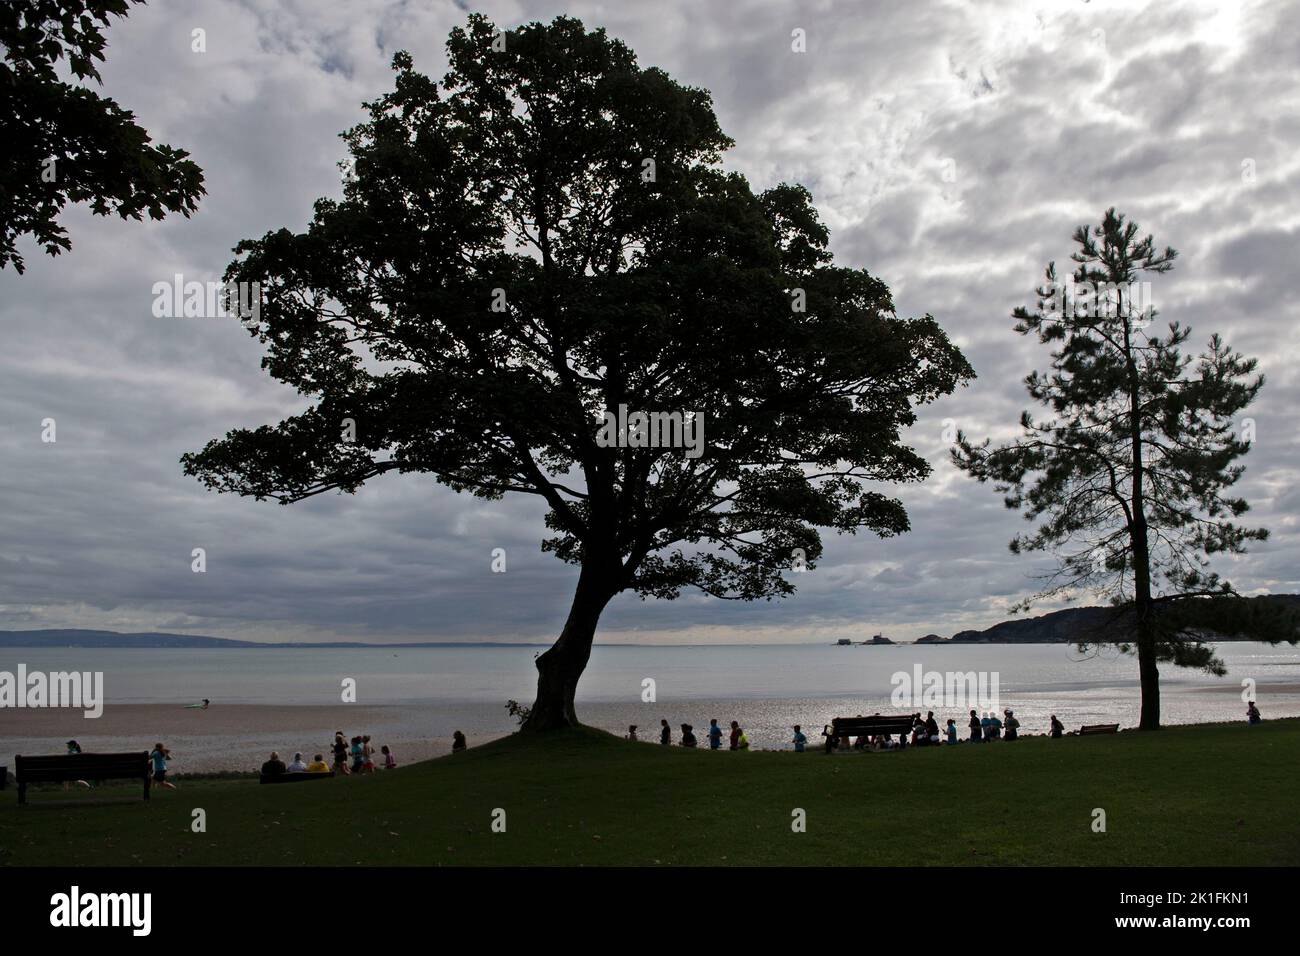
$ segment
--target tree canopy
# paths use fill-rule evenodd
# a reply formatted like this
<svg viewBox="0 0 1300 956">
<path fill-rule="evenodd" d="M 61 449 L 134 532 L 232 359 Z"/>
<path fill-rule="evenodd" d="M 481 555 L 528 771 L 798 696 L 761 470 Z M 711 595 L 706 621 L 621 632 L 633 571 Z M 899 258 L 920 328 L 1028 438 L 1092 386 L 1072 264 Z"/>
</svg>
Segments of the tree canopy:
<svg viewBox="0 0 1300 956">
<path fill-rule="evenodd" d="M 135 123 L 133 114 L 84 85 L 69 83 L 59 77 L 62 65 L 79 81 L 101 81 L 97 63 L 104 61 L 105 30 L 113 16 L 126 17 L 134 0 L 26 0 L 0 3 L 0 132 L 5 147 L 0 164 L 0 269 L 10 264 L 21 274 L 26 264 L 16 245 L 19 236 L 31 236 L 51 256 L 71 248 L 71 240 L 58 218 L 67 203 L 87 203 L 96 215 L 116 214 L 124 219 L 164 218 L 168 212 L 193 213 L 204 190 L 202 172 L 183 149 L 153 144 L 148 132 Z"/>
<path fill-rule="evenodd" d="M 416 71 L 409 54 L 394 56 L 395 88 L 368 105 L 369 119 L 344 135 L 350 155 L 341 199 L 320 199 L 305 232 L 283 229 L 239 244 L 227 280 L 260 283 L 264 302 L 249 329 L 266 345 L 265 369 L 312 399 L 310 408 L 277 424 L 236 430 L 183 459 L 186 471 L 216 490 L 290 502 L 333 490 L 350 492 L 386 472 L 418 472 L 485 499 L 519 492 L 544 499 L 550 536 L 542 547 L 581 568 L 570 615 L 554 647 L 539 658 L 538 696 L 527 726 L 535 730 L 577 722 L 573 697 L 603 607 L 622 590 L 670 600 L 690 586 L 724 599 L 771 598 L 794 590 L 786 572 L 813 566 L 823 550 L 818 529 L 895 535 L 908 529 L 907 513 L 888 486 L 926 477 L 930 466 L 899 434 L 915 420 L 915 407 L 948 393 L 974 373 L 932 317 L 899 318 L 885 284 L 864 270 L 833 265 L 826 231 L 805 188 L 783 184 L 759 193 L 719 163 L 731 142 L 720 129 L 708 94 L 639 64 L 625 45 L 568 17 L 503 32 L 476 15 L 449 36 L 448 71 L 440 83 Z M 703 453 L 693 458 L 677 446 L 601 442 L 602 422 L 621 411 L 680 414 L 703 430 Z"/>
</svg>

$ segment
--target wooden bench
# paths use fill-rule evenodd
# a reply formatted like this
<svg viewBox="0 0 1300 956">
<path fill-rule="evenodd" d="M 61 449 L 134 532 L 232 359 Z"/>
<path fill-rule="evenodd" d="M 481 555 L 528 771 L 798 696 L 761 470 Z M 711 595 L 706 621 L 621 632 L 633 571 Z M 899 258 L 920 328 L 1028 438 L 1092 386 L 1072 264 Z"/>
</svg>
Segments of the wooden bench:
<svg viewBox="0 0 1300 956">
<path fill-rule="evenodd" d="M 1097 734 L 1113 734 L 1119 731 L 1120 724 L 1099 724 L 1095 725 L 1083 725 L 1078 733 L 1079 736 Z"/>
<path fill-rule="evenodd" d="M 15 760 L 15 780 L 17 784 L 19 805 L 26 803 L 26 788 L 28 783 L 44 782 L 99 781 L 113 779 L 139 779 L 142 783 L 144 800 L 148 800 L 150 795 L 150 762 L 148 752 L 116 753 L 103 754 L 89 753 L 48 756 L 30 756 L 16 755 Z"/>
<path fill-rule="evenodd" d="M 822 732 L 826 740 L 825 750 L 828 754 L 834 749 L 836 740 L 845 740 L 853 736 L 905 735 L 911 732 L 919 714 L 901 715 L 881 715 L 877 714 L 867 717 L 834 718 L 829 725 L 825 725 Z"/>
<path fill-rule="evenodd" d="M 303 782 L 318 779 L 334 778 L 335 774 L 333 770 L 321 772 L 288 772 L 277 774 L 260 774 L 259 779 L 259 784 L 275 784 Z"/>
</svg>

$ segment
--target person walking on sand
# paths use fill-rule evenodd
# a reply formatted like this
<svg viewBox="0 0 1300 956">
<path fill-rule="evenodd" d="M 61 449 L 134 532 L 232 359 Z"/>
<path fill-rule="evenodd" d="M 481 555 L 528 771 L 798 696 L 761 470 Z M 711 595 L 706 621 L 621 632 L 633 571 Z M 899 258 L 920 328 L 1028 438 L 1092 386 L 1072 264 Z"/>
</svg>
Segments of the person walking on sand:
<svg viewBox="0 0 1300 956">
<path fill-rule="evenodd" d="M 453 733 L 452 753 L 464 752 L 467 748 L 467 743 L 465 735 L 459 729 Z"/>
<path fill-rule="evenodd" d="M 396 769 L 397 765 L 395 756 L 387 745 L 381 746 L 381 752 L 384 758 L 384 769 L 389 770 Z"/>
<path fill-rule="evenodd" d="M 801 725 L 793 725 L 794 736 L 792 741 L 795 751 L 800 753 L 805 752 L 807 741 L 807 737 L 801 730 Z"/>
<path fill-rule="evenodd" d="M 298 773 L 307 772 L 307 764 L 304 762 L 302 752 L 295 753 L 293 761 L 287 766 L 287 772 L 294 773 Z"/>
<path fill-rule="evenodd" d="M 970 738 L 971 742 L 982 742 L 982 721 L 975 710 L 971 710 L 968 726 L 970 731 Z"/>
<path fill-rule="evenodd" d="M 671 746 L 671 732 L 669 722 L 665 719 L 661 719 L 660 744 L 664 746 Z"/>
<path fill-rule="evenodd" d="M 709 746 L 711 750 L 718 750 L 721 746 L 722 731 L 716 719 L 711 719 L 708 732 Z"/>
<path fill-rule="evenodd" d="M 173 790 L 177 789 L 175 785 L 167 782 L 166 777 L 170 752 L 162 742 L 157 742 L 149 756 L 153 766 L 153 782 L 155 786 L 160 786 L 166 789 Z"/>
<path fill-rule="evenodd" d="M 733 720 L 730 725 L 729 745 L 729 749 L 734 751 L 739 749 L 739 742 L 742 732 L 737 721 Z"/>
</svg>

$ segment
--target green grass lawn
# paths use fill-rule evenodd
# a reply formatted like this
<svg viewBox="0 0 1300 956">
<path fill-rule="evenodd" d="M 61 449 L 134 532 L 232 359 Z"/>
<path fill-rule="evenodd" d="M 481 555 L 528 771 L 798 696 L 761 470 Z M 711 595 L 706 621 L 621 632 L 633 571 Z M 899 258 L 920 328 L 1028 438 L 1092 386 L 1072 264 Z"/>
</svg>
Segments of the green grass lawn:
<svg viewBox="0 0 1300 956">
<path fill-rule="evenodd" d="M 512 737 L 457 755 L 367 777 L 268 787 L 249 780 L 191 780 L 144 803 L 134 785 L 86 791 L 35 790 L 21 808 L 12 787 L 0 796 L 0 862 L 9 865 L 471 865 L 837 865 L 1300 865 L 1300 820 L 1295 812 L 1300 779 L 1300 719 L 1254 726 L 1229 725 L 1171 728 L 1152 734 L 1046 739 L 878 754 L 714 753 L 629 743 L 590 729 L 537 738 Z M 207 833 L 191 832 L 191 811 L 206 810 Z M 807 832 L 791 832 L 793 809 L 806 810 Z M 1093 808 L 1106 810 L 1106 833 L 1093 832 Z M 506 833 L 491 831 L 495 808 L 506 810 Z"/>
</svg>

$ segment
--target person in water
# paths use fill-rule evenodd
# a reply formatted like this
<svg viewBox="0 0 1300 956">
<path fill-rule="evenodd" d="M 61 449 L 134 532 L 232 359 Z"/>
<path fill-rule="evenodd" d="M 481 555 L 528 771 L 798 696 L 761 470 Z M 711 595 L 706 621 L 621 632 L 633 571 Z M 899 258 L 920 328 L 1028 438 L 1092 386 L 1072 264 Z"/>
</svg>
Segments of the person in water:
<svg viewBox="0 0 1300 956">
<path fill-rule="evenodd" d="M 694 734 L 692 725 L 684 723 L 681 726 L 681 735 L 680 746 L 688 748 L 695 748 L 697 745 L 697 740 Z"/>
<path fill-rule="evenodd" d="M 1053 738 L 1062 738 L 1064 731 L 1064 725 L 1060 722 L 1055 714 L 1050 715 L 1050 726 L 1049 735 Z"/>
<path fill-rule="evenodd" d="M 466 751 L 467 747 L 466 737 L 461 731 L 457 730 L 453 735 L 452 749 L 453 753 Z"/>
<path fill-rule="evenodd" d="M 807 737 L 801 730 L 801 725 L 793 725 L 794 736 L 792 742 L 794 745 L 795 752 L 805 752 L 807 741 Z"/>
<path fill-rule="evenodd" d="M 970 731 L 970 740 L 973 742 L 982 742 L 982 721 L 975 710 L 971 710 L 968 726 Z"/>
<path fill-rule="evenodd" d="M 670 725 L 666 719 L 661 719 L 660 744 L 666 746 L 671 745 L 671 736 Z"/>
</svg>

